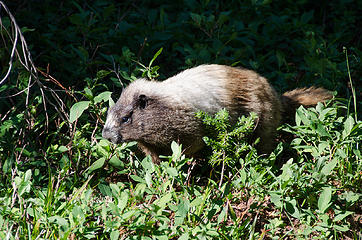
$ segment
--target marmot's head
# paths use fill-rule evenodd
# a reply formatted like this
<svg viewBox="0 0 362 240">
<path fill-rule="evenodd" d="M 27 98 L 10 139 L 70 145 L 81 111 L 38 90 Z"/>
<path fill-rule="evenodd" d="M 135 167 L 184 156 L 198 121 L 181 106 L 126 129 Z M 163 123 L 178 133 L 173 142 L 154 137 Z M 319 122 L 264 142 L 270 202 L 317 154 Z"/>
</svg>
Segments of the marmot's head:
<svg viewBox="0 0 362 240">
<path fill-rule="evenodd" d="M 123 142 L 133 141 L 142 139 L 145 130 L 145 124 L 149 118 L 150 111 L 148 109 L 150 101 L 146 95 L 142 94 L 132 94 L 132 96 L 126 92 L 122 94 L 120 98 L 115 105 L 108 110 L 107 119 L 102 132 L 102 136 L 112 142 L 117 144 Z"/>
<path fill-rule="evenodd" d="M 108 110 L 107 119 L 102 132 L 102 136 L 114 143 L 117 143 L 133 141 L 156 142 L 164 142 L 163 131 L 166 131 L 168 125 L 167 120 L 170 115 L 170 110 L 167 106 L 165 98 L 155 93 L 160 89 L 151 82 L 143 79 L 140 79 L 133 82 L 126 88 L 125 88 L 116 104 Z"/>
</svg>

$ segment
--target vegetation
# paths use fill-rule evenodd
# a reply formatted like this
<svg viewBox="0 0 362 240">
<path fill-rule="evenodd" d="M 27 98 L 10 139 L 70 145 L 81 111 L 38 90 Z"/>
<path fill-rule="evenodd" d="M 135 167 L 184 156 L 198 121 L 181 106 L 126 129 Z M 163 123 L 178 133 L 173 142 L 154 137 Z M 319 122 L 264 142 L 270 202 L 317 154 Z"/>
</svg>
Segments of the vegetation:
<svg viewBox="0 0 362 240">
<path fill-rule="evenodd" d="M 362 2 L 350 0 L 314 2 L 304 0 L 294 1 L 219 1 L 215 0 L 159 1 L 115 1 L 109 0 L 79 1 L 32 1 L 15 0 L 6 2 L 0 1 L 1 33 L 0 64 L 0 239 L 362 239 L 361 205 L 362 167 L 361 139 L 362 134 L 361 107 L 361 31 L 358 27 L 361 21 Z M 254 127 L 254 115 L 242 117 L 234 127 L 229 124 L 227 111 L 223 111 L 212 117 L 200 112 L 197 116 L 204 120 L 206 128 L 217 129 L 204 139 L 208 146 L 202 159 L 189 159 L 182 155 L 182 147 L 174 143 L 170 146 L 173 152 L 172 156 L 164 156 L 160 165 L 154 165 L 150 159 L 139 154 L 135 143 L 126 143 L 115 146 L 100 136 L 108 107 L 119 97 L 122 88 L 139 76 L 162 80 L 181 70 L 204 63 L 216 63 L 253 69 L 268 78 L 279 92 L 312 85 L 321 86 L 336 92 L 336 99 L 309 109 L 301 107 L 297 110 L 295 123 L 281 126 L 278 133 L 279 143 L 270 155 L 258 155 L 254 147 L 257 142 L 247 141 Z"/>
</svg>

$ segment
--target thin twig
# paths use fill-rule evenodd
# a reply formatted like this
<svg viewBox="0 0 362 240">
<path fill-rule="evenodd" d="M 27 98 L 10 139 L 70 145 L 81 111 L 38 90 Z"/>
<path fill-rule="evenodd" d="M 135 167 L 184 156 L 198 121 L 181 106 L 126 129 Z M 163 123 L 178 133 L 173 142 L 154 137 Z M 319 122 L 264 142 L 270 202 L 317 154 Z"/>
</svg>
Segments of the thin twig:
<svg viewBox="0 0 362 240">
<path fill-rule="evenodd" d="M 95 134 L 98 127 L 99 120 L 98 116 L 97 118 L 94 130 L 92 131 L 91 138 L 91 147 L 95 142 L 96 144 Z"/>
<path fill-rule="evenodd" d="M 219 184 L 219 188 L 220 190 L 223 182 L 223 181 L 225 166 L 225 153 L 223 154 L 222 169 L 221 175 L 220 179 L 221 177 Z"/>
<path fill-rule="evenodd" d="M 0 99 L 9 98 L 11 98 L 17 96 L 26 91 L 27 91 L 28 88 L 27 88 L 25 89 L 24 89 L 12 95 L 9 95 L 4 97 L 0 96 Z M 27 86 L 31 88 L 35 83 L 34 81 L 30 86 Z"/>
<path fill-rule="evenodd" d="M 10 55 L 9 66 L 8 70 L 3 79 L 0 80 L 0 85 L 2 85 L 8 77 L 10 74 L 12 67 L 13 63 L 13 59 L 15 54 L 16 47 L 18 39 L 18 32 L 19 31 L 15 30 L 15 37 L 13 41 L 13 45 L 12 50 Z M 5 10 L 9 15 L 10 19 L 15 23 L 15 19 L 8 9 L 7 8 L 5 4 L 1 1 L 0 0 L 0 4 Z"/>
<path fill-rule="evenodd" d="M 0 17 L 0 21 L 1 35 L 6 44 L 6 40 L 3 35 L 7 36 L 12 45 L 12 46 L 9 58 L 9 65 L 5 75 L 0 78 L 0 86 L 9 80 L 10 73 L 13 69 L 13 65 L 15 61 L 19 62 L 29 74 L 28 82 L 26 88 L 12 95 L 6 97 L 9 98 L 25 93 L 26 95 L 25 106 L 27 110 L 30 103 L 31 96 L 30 93 L 31 88 L 36 86 L 39 88 L 41 95 L 46 119 L 45 128 L 48 129 L 49 125 L 49 120 L 48 111 L 49 104 L 56 110 L 63 121 L 69 121 L 69 115 L 65 105 L 61 97 L 51 88 L 42 83 L 39 78 L 39 71 L 46 78 L 57 85 L 59 87 L 67 94 L 74 97 L 69 89 L 66 89 L 61 83 L 51 76 L 48 71 L 44 73 L 36 68 L 31 56 L 28 46 L 19 26 L 16 22 L 15 18 L 2 0 L 0 2 L 0 9 L 5 11 L 10 20 L 11 25 L 9 30 L 3 25 Z M 31 117 L 29 113 L 27 117 Z M 47 91 L 51 94 L 46 94 Z"/>
<path fill-rule="evenodd" d="M 65 91 L 66 94 L 70 96 L 73 96 L 69 89 L 67 89 L 57 80 L 49 74 L 49 65 L 47 68 L 47 73 L 46 73 L 42 71 L 38 68 L 36 68 L 38 72 L 40 72 L 45 78 L 46 76 L 46 80 L 48 80 L 54 83 Z"/>
</svg>

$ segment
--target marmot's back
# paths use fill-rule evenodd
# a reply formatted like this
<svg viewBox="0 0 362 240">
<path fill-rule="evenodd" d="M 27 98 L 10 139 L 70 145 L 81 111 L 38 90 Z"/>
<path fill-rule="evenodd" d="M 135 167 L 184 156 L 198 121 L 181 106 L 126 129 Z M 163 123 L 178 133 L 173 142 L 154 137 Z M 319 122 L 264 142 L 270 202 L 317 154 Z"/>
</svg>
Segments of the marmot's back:
<svg viewBox="0 0 362 240">
<path fill-rule="evenodd" d="M 220 109 L 224 107 L 225 102 L 229 101 L 228 92 L 226 89 L 227 75 L 225 67 L 218 65 L 201 65 L 201 66 L 186 70 L 162 82 L 153 81 L 149 81 L 142 79 L 137 80 L 131 83 L 124 91 L 127 95 L 123 98 L 129 98 L 128 93 L 132 94 L 136 91 L 142 90 L 145 95 L 161 98 L 170 105 L 177 106 L 182 108 L 196 111 L 201 110 L 210 113 L 215 113 Z"/>
<path fill-rule="evenodd" d="M 274 145 L 274 134 L 281 121 L 282 106 L 279 98 L 274 90 L 265 78 L 250 70 L 219 65 L 202 65 L 184 71 L 162 82 L 148 81 L 140 79 L 132 83 L 124 90 L 116 104 L 109 110 L 106 123 L 103 132 L 103 137 L 107 138 L 116 143 L 123 141 L 129 141 L 136 140 L 146 154 L 150 154 L 156 162 L 158 159 L 158 154 L 168 154 L 171 141 L 178 141 L 183 144 L 187 153 L 192 154 L 198 151 L 203 145 L 202 137 L 204 133 L 201 121 L 195 118 L 195 113 L 200 110 L 208 113 L 213 114 L 225 107 L 229 112 L 233 122 L 237 117 L 254 111 L 258 116 L 258 123 L 255 134 L 262 139 L 258 147 L 264 152 L 271 151 Z M 308 98 L 312 104 L 317 104 L 316 98 L 311 93 L 315 92 L 320 95 L 329 96 L 322 99 L 332 97 L 325 89 L 314 89 L 304 90 L 308 92 L 304 99 Z M 294 101 L 293 109 L 299 103 L 297 98 L 293 101 L 293 95 L 301 99 L 301 91 L 296 90 L 294 95 L 290 92 L 283 97 L 283 103 Z"/>
</svg>

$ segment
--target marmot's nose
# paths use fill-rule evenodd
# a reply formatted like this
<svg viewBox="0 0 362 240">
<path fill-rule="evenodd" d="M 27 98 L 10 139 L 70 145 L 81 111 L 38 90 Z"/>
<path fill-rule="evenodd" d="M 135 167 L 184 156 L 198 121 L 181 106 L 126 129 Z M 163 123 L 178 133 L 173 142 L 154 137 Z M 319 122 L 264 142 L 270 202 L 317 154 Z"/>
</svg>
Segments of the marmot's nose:
<svg viewBox="0 0 362 240">
<path fill-rule="evenodd" d="M 108 127 L 104 127 L 102 131 L 102 137 L 108 139 L 110 138 L 110 131 Z"/>
<path fill-rule="evenodd" d="M 113 131 L 108 127 L 104 127 L 102 131 L 102 137 L 106 139 L 111 141 L 113 143 L 117 144 L 122 142 L 122 136 L 118 134 L 116 133 L 118 132 Z"/>
</svg>

